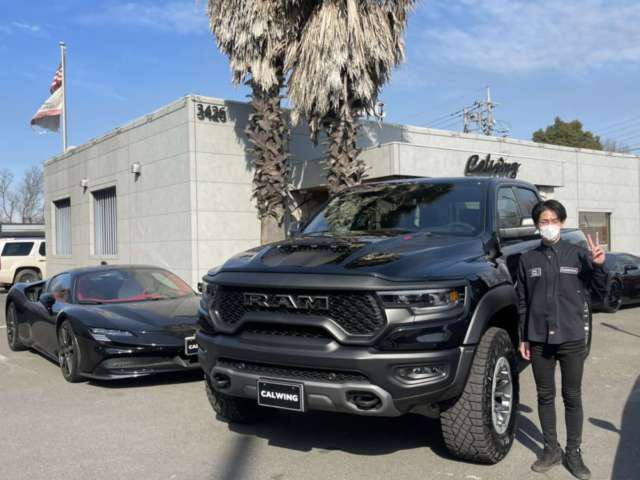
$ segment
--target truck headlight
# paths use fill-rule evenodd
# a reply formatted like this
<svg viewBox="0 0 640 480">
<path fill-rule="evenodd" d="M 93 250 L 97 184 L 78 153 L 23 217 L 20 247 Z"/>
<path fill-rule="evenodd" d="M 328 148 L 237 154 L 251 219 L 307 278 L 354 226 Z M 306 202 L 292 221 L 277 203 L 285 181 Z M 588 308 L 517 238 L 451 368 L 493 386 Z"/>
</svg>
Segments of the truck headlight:
<svg viewBox="0 0 640 480">
<path fill-rule="evenodd" d="M 422 314 L 431 313 L 453 309 L 464 305 L 466 296 L 466 288 L 463 286 L 457 287 L 417 290 L 387 291 L 377 292 L 386 308 L 406 308 L 411 310 L 415 314 Z"/>
</svg>

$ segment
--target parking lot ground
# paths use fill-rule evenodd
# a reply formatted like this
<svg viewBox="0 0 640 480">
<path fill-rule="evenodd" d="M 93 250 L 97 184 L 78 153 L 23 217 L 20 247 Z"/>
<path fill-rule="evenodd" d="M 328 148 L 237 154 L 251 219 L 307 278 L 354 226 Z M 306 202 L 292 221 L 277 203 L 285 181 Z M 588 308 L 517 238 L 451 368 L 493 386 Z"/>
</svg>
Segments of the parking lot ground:
<svg viewBox="0 0 640 480">
<path fill-rule="evenodd" d="M 543 476 L 529 470 L 541 446 L 534 387 L 530 367 L 521 374 L 521 406 L 517 439 L 507 459 L 494 466 L 469 464 L 449 457 L 443 444 L 438 421 L 411 414 L 399 419 L 378 419 L 323 413 L 279 413 L 260 426 L 231 426 L 216 420 L 208 403 L 200 375 L 166 376 L 109 383 L 90 382 L 77 384 L 65 383 L 57 365 L 31 351 L 11 352 L 7 346 L 4 322 L 4 294 L 0 298 L 0 479 L 160 479 L 197 480 L 266 479 L 270 480 L 305 479 L 464 479 L 468 480 L 533 479 L 573 479 L 561 465 Z M 640 476 L 640 309 L 625 309 L 614 315 L 597 314 L 594 319 L 594 342 L 591 356 L 587 361 L 584 384 L 585 423 L 584 454 L 595 479 L 637 480 Z M 562 419 L 561 400 L 557 416 Z"/>
</svg>

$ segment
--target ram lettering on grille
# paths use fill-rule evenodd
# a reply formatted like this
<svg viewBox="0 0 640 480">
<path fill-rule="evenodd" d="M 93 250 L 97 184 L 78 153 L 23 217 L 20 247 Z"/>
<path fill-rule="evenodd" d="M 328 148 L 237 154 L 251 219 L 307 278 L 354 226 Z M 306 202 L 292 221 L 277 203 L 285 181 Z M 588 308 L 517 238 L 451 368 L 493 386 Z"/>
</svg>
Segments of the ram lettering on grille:
<svg viewBox="0 0 640 480">
<path fill-rule="evenodd" d="M 325 296 L 299 295 L 276 294 L 271 296 L 266 294 L 258 293 L 244 293 L 243 298 L 243 302 L 245 306 L 253 306 L 269 308 L 276 308 L 283 307 L 288 309 L 305 310 L 329 310 L 329 298 Z"/>
</svg>

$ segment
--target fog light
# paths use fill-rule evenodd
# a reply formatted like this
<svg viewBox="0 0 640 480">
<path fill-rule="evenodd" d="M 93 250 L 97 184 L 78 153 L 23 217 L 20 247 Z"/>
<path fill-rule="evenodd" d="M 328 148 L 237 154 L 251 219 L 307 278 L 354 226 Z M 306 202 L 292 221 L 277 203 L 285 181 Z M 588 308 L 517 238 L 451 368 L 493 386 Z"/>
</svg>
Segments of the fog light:
<svg viewBox="0 0 640 480">
<path fill-rule="evenodd" d="M 416 366 L 410 366 L 400 367 L 396 369 L 397 376 L 404 380 L 412 381 L 423 380 L 429 380 L 442 378 L 447 375 L 447 367 L 440 365 L 418 365 Z"/>
</svg>

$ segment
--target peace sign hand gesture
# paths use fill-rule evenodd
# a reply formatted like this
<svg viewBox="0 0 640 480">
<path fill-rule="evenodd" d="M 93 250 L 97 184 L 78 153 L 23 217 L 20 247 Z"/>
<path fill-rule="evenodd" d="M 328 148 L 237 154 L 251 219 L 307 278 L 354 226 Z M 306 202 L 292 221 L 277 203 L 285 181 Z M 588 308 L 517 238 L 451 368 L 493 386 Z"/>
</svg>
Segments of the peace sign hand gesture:
<svg viewBox="0 0 640 480">
<path fill-rule="evenodd" d="M 593 242 L 593 241 L 589 233 L 587 236 L 588 245 L 591 252 L 592 262 L 597 265 L 603 265 L 605 260 L 605 253 L 601 246 Z"/>
</svg>

